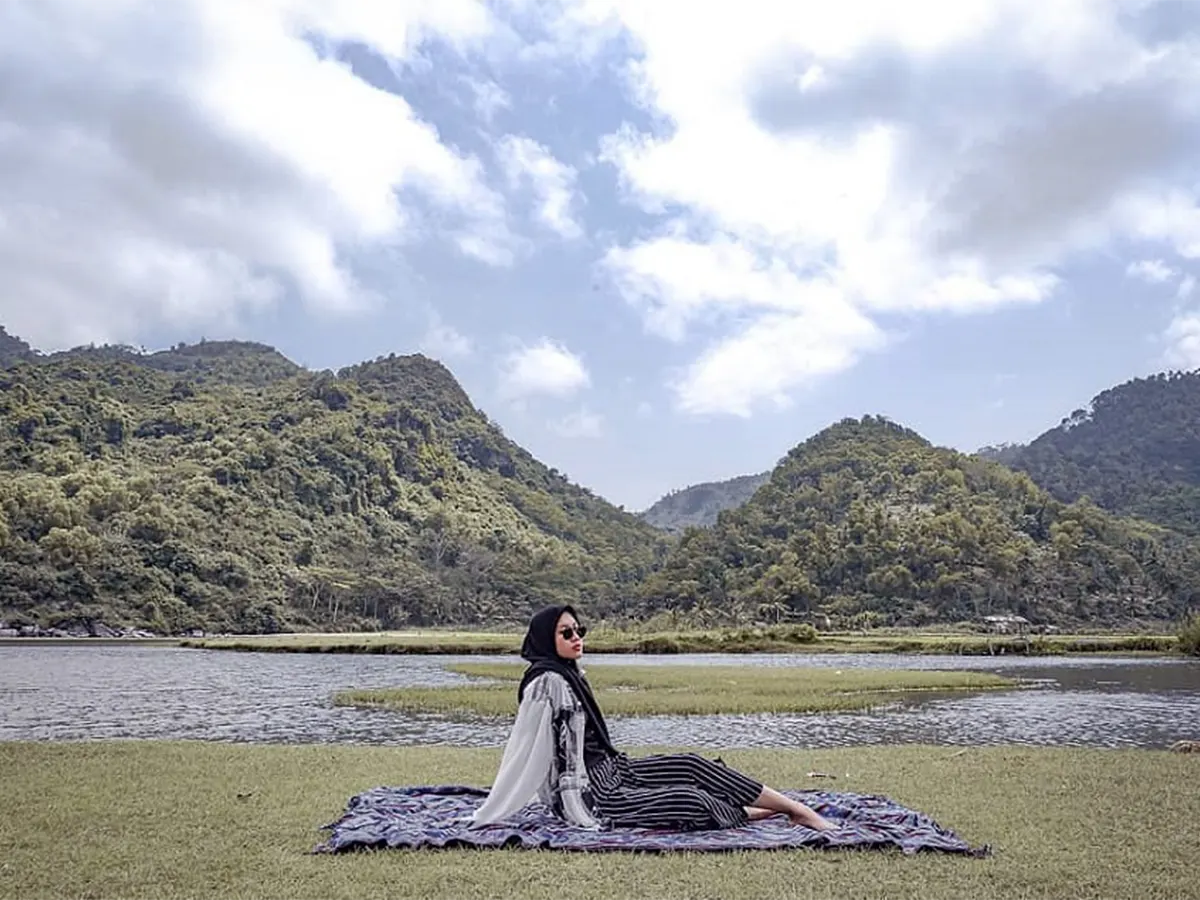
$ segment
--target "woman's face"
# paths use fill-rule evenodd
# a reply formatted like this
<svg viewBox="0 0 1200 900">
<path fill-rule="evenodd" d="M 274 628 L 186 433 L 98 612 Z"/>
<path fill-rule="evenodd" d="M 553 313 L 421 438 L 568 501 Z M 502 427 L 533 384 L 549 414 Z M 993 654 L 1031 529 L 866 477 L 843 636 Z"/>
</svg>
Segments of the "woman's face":
<svg viewBox="0 0 1200 900">
<path fill-rule="evenodd" d="M 583 654 L 583 636 L 579 631 L 581 627 L 574 616 L 569 612 L 565 612 L 559 617 L 555 631 L 555 643 L 556 651 L 559 657 L 570 660 L 578 660 Z"/>
</svg>

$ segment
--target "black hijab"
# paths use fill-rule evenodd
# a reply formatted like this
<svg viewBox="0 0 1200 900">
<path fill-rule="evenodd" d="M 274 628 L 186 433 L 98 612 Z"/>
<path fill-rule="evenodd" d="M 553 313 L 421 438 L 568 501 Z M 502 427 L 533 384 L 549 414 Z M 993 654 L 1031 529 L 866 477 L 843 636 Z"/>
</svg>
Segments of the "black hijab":
<svg viewBox="0 0 1200 900">
<path fill-rule="evenodd" d="M 533 615 L 521 649 L 521 656 L 530 663 L 523 676 L 518 691 L 518 702 L 522 699 L 526 687 L 535 678 L 547 672 L 555 672 L 564 678 L 582 705 L 596 738 L 606 751 L 614 754 L 618 752 L 611 742 L 605 720 L 587 682 L 580 671 L 575 660 L 565 659 L 557 654 L 555 638 L 558 620 L 566 612 L 579 619 L 574 609 L 571 605 L 547 606 Z"/>
</svg>

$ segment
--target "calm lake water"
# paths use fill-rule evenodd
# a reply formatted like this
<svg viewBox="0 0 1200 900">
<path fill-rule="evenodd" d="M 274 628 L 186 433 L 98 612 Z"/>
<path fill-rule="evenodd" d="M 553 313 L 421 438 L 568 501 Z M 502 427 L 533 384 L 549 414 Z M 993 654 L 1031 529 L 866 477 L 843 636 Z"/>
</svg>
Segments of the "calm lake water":
<svg viewBox="0 0 1200 900">
<path fill-rule="evenodd" d="M 239 653 L 160 647 L 82 645 L 0 645 L 0 740 L 179 739 L 276 743 L 309 742 L 494 746 L 505 742 L 511 720 L 461 722 L 435 716 L 333 707 L 330 695 L 344 688 L 453 684 L 468 680 L 445 669 L 447 663 L 479 657 Z M 1179 739 L 1200 739 L 1200 663 L 1173 659 L 1093 657 L 1054 658 L 860 655 L 696 655 L 587 657 L 585 664 L 738 664 L 848 668 L 970 669 L 996 672 L 1030 680 L 1033 689 L 970 697 L 931 698 L 874 711 L 823 715 L 769 715 L 612 719 L 613 740 L 628 745 L 676 743 L 705 747 L 815 747 L 914 742 L 950 745 L 1016 744 L 1162 748 Z"/>
</svg>

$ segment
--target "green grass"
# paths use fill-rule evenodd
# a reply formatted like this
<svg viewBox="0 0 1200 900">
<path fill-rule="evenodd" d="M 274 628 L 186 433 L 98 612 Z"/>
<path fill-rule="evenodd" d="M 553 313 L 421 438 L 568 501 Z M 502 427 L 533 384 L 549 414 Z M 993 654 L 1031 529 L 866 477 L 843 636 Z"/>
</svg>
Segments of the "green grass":
<svg viewBox="0 0 1200 900">
<path fill-rule="evenodd" d="M 976 691 L 1017 687 L 1017 681 L 988 673 L 952 671 L 835 670 L 824 668 L 773 668 L 738 666 L 626 666 L 598 665 L 588 668 L 588 678 L 605 713 L 613 716 L 671 714 L 679 715 L 811 712 L 864 709 L 891 703 L 922 692 Z M 338 705 L 377 706 L 409 711 L 498 716 L 512 716 L 515 710 L 514 688 L 525 666 L 508 663 L 470 663 L 449 666 L 452 671 L 488 679 L 492 682 L 465 685 L 341 691 L 333 697 Z"/>
<path fill-rule="evenodd" d="M 920 631 L 877 633 L 858 632 L 818 633 L 815 639 L 803 626 L 783 625 L 757 628 L 731 628 L 707 630 L 642 632 L 596 627 L 586 640 L 589 652 L 618 653 L 738 653 L 765 652 L 792 653 L 909 653 L 975 655 L 1053 655 L 1067 653 L 1168 653 L 1176 651 L 1179 638 L 1170 634 L 1071 634 L 1015 636 Z M 425 630 L 401 632 L 314 634 L 291 634 L 182 640 L 182 646 L 228 650 L 319 653 L 418 654 L 517 654 L 524 633 Z"/>
<path fill-rule="evenodd" d="M 721 752 L 724 759 L 778 787 L 822 787 L 883 794 L 924 811 L 974 844 L 990 843 L 996 854 L 988 859 L 867 851 L 797 851 L 667 855 L 585 854 L 513 851 L 383 851 L 330 857 L 307 854 L 321 836 L 316 826 L 335 818 L 353 793 L 381 784 L 490 783 L 501 750 L 238 745 L 201 743 L 102 742 L 69 744 L 0 744 L 0 772 L 5 773 L 0 821 L 0 897 L 182 900 L 186 898 L 389 898 L 493 898 L 599 900 L 754 897 L 955 900 L 1126 898 L 1164 900 L 1197 896 L 1194 862 L 1200 852 L 1200 791 L 1195 790 L 1200 757 L 1159 751 L 916 747 Z M 804 774 L 813 769 L 839 774 L 838 782 L 809 781 Z"/>
</svg>

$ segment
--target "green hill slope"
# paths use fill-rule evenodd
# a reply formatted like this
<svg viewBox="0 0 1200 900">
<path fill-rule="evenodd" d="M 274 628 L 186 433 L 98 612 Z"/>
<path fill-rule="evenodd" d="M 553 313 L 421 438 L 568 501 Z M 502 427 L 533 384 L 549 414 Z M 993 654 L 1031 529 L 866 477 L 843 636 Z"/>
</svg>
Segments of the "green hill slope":
<svg viewBox="0 0 1200 900">
<path fill-rule="evenodd" d="M 1200 373 L 1174 373 L 1130 381 L 1099 394 L 1086 410 L 1082 408 L 1027 445 L 985 448 L 981 453 L 1029 474 L 1035 482 L 1066 503 L 1086 496 L 1110 511 L 1137 516 L 1193 536 L 1200 536 Z"/>
<path fill-rule="evenodd" d="M 688 531 L 661 570 L 649 576 L 642 590 L 646 603 L 688 609 L 705 606 L 718 615 L 736 612 L 768 618 L 786 614 L 850 623 L 905 624 L 971 620 L 993 613 L 1017 613 L 1039 622 L 1106 624 L 1176 618 L 1192 599 L 1197 569 L 1194 549 L 1163 530 L 1144 523 L 1118 519 L 1087 503 L 1066 505 L 1053 499 L 1026 477 L 995 463 L 933 446 L 917 434 L 885 420 L 870 418 L 843 421 L 793 449 L 771 474 L 769 481 L 744 506 L 721 514 L 714 528 Z"/>
<path fill-rule="evenodd" d="M 689 527 L 706 527 L 715 523 L 720 512 L 738 507 L 745 503 L 761 485 L 767 481 L 769 472 L 736 477 L 728 480 L 698 484 L 667 494 L 640 514 L 641 518 L 658 528 L 673 532 L 682 531 Z"/>
<path fill-rule="evenodd" d="M 586 597 L 589 610 L 602 615 L 620 609 L 663 548 L 661 534 L 539 463 L 485 418 L 442 365 L 420 356 L 388 357 L 333 373 L 302 371 L 269 347 L 230 341 L 143 355 L 120 348 L 84 349 L 18 363 L 0 373 L 0 619 L 50 625 L 90 619 L 174 633 L 189 628 L 254 632 L 311 626 L 334 628 L 518 620 L 542 602 Z"/>
</svg>

